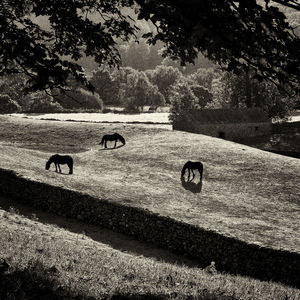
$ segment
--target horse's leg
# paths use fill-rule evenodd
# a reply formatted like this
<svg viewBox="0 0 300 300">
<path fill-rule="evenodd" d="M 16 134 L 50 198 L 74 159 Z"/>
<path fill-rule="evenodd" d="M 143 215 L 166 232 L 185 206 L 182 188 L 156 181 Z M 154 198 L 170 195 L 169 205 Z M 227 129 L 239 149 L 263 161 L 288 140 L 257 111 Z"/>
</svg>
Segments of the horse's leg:
<svg viewBox="0 0 300 300">
<path fill-rule="evenodd" d="M 104 144 L 106 149 L 107 147 L 107 140 L 106 139 Z"/>
<path fill-rule="evenodd" d="M 55 163 L 56 172 L 58 172 L 57 163 Z"/>
<path fill-rule="evenodd" d="M 193 175 L 192 180 L 191 178 L 191 182 L 195 177 L 195 174 L 192 168 L 191 171 Z"/>
<path fill-rule="evenodd" d="M 200 181 L 202 181 L 202 175 L 203 171 L 200 167 L 198 170 L 200 175 Z"/>
<path fill-rule="evenodd" d="M 59 165 L 58 163 L 58 167 L 60 174 L 61 172 L 60 163 Z"/>
<path fill-rule="evenodd" d="M 73 165 L 71 162 L 69 165 L 68 163 L 69 169 L 69 174 L 73 174 Z"/>
<path fill-rule="evenodd" d="M 116 138 L 114 148 L 116 148 L 117 140 Z"/>
</svg>

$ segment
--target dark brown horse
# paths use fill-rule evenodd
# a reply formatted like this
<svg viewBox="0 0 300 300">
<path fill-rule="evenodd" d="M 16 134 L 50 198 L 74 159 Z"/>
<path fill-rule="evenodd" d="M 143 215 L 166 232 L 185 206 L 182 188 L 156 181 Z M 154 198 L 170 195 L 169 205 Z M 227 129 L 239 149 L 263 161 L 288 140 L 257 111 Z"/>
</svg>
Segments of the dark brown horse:
<svg viewBox="0 0 300 300">
<path fill-rule="evenodd" d="M 203 164 L 202 163 L 198 161 L 194 162 L 190 161 L 187 161 L 184 165 L 182 170 L 181 173 L 181 177 L 185 177 L 184 176 L 187 168 L 188 172 L 188 181 L 192 181 L 195 177 L 195 175 L 194 170 L 198 170 L 200 175 L 200 181 L 202 181 L 203 168 Z M 192 173 L 192 179 L 190 179 L 190 173 Z"/>
<path fill-rule="evenodd" d="M 125 141 L 124 136 L 123 138 L 120 134 L 116 133 L 113 133 L 115 134 L 108 135 L 104 135 L 101 140 L 100 145 L 103 145 L 104 143 L 104 147 L 107 148 L 107 141 L 115 141 L 114 148 L 116 148 L 116 146 L 118 139 L 124 146 L 126 142 Z"/>
<path fill-rule="evenodd" d="M 60 164 L 67 164 L 69 168 L 69 174 L 73 174 L 73 160 L 71 156 L 67 155 L 63 155 L 56 154 L 52 156 L 51 156 L 47 162 L 46 165 L 46 170 L 49 170 L 51 163 L 53 163 L 55 164 L 56 172 L 62 173 L 61 172 Z"/>
</svg>

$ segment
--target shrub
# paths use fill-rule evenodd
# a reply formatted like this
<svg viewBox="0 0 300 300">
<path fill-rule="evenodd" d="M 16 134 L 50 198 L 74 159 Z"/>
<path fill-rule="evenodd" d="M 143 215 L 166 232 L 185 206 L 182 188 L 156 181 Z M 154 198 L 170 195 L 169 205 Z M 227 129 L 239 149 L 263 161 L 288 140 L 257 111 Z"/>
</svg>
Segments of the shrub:
<svg viewBox="0 0 300 300">
<path fill-rule="evenodd" d="M 99 95 L 97 93 L 93 93 L 83 89 L 84 88 L 80 88 L 69 91 L 63 92 L 54 92 L 54 94 L 55 98 L 63 108 L 70 109 L 96 109 L 102 111 L 103 107 L 103 102 Z"/>
<path fill-rule="evenodd" d="M 7 113 L 13 113 L 20 112 L 21 110 L 21 108 L 19 104 L 15 101 L 11 99 L 9 95 L 5 94 L 0 95 L 0 113 L 4 114 Z"/>
<path fill-rule="evenodd" d="M 29 112 L 36 113 L 51 113 L 60 112 L 63 110 L 62 106 L 58 103 L 54 101 L 49 97 L 50 98 L 35 98 L 31 104 L 29 108 Z"/>
</svg>

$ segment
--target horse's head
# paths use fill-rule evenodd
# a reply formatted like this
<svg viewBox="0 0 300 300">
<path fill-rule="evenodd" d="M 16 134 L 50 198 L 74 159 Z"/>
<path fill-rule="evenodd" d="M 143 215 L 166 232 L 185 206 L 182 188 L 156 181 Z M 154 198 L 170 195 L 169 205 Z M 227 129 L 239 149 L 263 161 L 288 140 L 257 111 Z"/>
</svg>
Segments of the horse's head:
<svg viewBox="0 0 300 300">
<path fill-rule="evenodd" d="M 126 143 L 124 137 L 118 134 L 116 134 L 116 136 L 120 141 L 124 146 Z"/>
<path fill-rule="evenodd" d="M 46 170 L 49 170 L 51 163 L 51 162 L 52 161 L 48 160 L 45 167 Z"/>
</svg>

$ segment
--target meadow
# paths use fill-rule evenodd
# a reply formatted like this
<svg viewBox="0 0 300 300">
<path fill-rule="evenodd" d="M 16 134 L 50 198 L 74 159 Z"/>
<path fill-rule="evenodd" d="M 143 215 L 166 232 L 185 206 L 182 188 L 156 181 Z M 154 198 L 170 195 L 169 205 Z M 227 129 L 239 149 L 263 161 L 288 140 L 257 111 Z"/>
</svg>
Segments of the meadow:
<svg viewBox="0 0 300 300">
<path fill-rule="evenodd" d="M 90 194 L 99 198 L 148 209 L 161 215 L 170 217 L 260 245 L 300 252 L 300 237 L 296 234 L 299 224 L 298 218 L 300 195 L 300 164 L 299 160 L 266 152 L 243 145 L 206 136 L 152 127 L 121 124 L 99 124 L 70 122 L 42 121 L 10 117 L 1 117 L 2 130 L 0 134 L 1 148 L 1 158 L 0 167 L 14 170 L 27 177 L 40 181 Z M 204 165 L 204 176 L 201 194 L 194 194 L 181 187 L 180 172 L 183 165 L 187 160 L 201 160 Z M 45 171 L 45 163 L 53 153 L 72 154 L 74 161 L 74 176 L 63 176 L 54 172 L 54 165 L 49 171 Z M 105 150 L 99 145 L 102 135 L 111 132 L 120 132 L 127 141 L 126 146 L 113 150 Z M 63 165 L 63 171 L 68 174 L 68 167 Z"/>
<path fill-rule="evenodd" d="M 299 222 L 300 170 L 299 160 L 266 152 L 239 144 L 202 135 L 172 131 L 161 127 L 129 124 L 104 124 L 34 120 L 5 116 L 1 116 L 0 148 L 1 158 L 0 167 L 17 171 L 20 175 L 36 180 L 90 194 L 99 198 L 136 207 L 143 208 L 165 216 L 240 239 L 247 242 L 278 249 L 300 252 Z M 180 180 L 180 172 L 183 165 L 188 160 L 201 160 L 204 165 L 204 175 L 202 191 L 197 195 L 182 188 Z M 66 176 L 55 173 L 53 166 L 50 171 L 45 171 L 45 164 L 50 155 L 55 153 L 70 154 L 74 157 L 74 175 Z M 103 134 L 117 132 L 124 136 L 127 142 L 126 146 L 113 150 L 103 150 L 99 143 Z M 215 295 L 230 295 L 239 299 L 248 299 L 241 296 L 243 291 L 247 293 L 245 286 L 239 286 L 243 278 L 224 275 L 240 292 L 225 292 L 224 288 L 208 289 Z M 269 298 L 264 291 L 252 289 L 249 299 L 284 299 L 281 292 L 275 292 L 278 297 Z M 286 299 L 296 299 L 299 295 L 298 290 L 293 290 L 293 295 L 288 294 Z M 200 291 L 184 291 L 193 295 L 201 295 Z M 12 240 L 11 247 L 15 244 L 19 244 L 20 240 Z M 273 283 L 267 283 L 269 291 L 273 289 Z M 67 254 L 57 258 L 59 264 Z M 68 173 L 67 167 L 62 166 L 64 173 Z M 200 277 L 204 276 L 202 272 L 195 268 L 195 272 L 200 272 Z M 190 269 L 175 271 L 180 274 Z M 154 292 L 158 295 L 162 291 L 158 289 Z M 150 291 L 148 287 L 140 291 Z M 54 247 L 59 247 L 55 240 Z M 9 231 L 11 226 L 5 224 Z M 151 285 L 157 285 L 154 280 Z M 245 285 L 249 287 L 249 280 Z"/>
<path fill-rule="evenodd" d="M 157 249 L 150 245 L 141 244 L 118 234 L 83 223 L 70 221 L 48 214 L 27 208 L 20 211 L 27 216 L 22 215 L 17 210 L 12 208 L 7 211 L 0 209 L 0 242 L 2 246 L 0 250 L 0 257 L 5 257 L 11 267 L 10 271 L 0 279 L 0 298 L 9 295 L 11 299 L 154 299 L 204 299 L 209 300 L 266 299 L 271 300 L 288 299 L 295 300 L 300 299 L 299 290 L 273 282 L 265 282 L 246 277 L 228 275 L 220 272 L 212 272 L 198 268 L 191 261 L 185 260 L 161 249 Z M 1 206 L 7 200 L 0 197 Z"/>
</svg>

